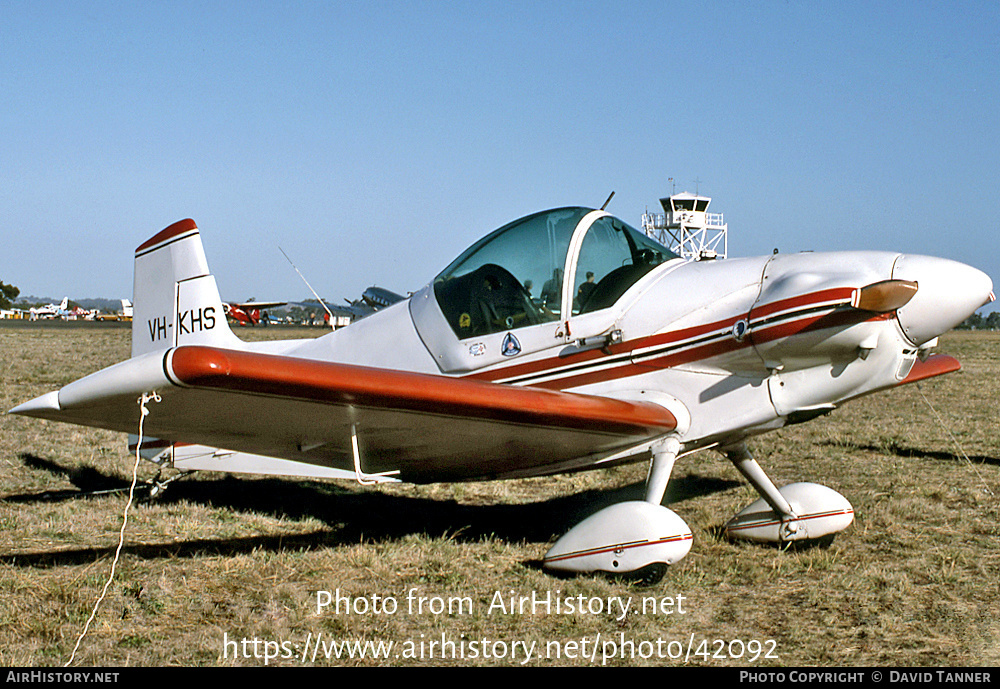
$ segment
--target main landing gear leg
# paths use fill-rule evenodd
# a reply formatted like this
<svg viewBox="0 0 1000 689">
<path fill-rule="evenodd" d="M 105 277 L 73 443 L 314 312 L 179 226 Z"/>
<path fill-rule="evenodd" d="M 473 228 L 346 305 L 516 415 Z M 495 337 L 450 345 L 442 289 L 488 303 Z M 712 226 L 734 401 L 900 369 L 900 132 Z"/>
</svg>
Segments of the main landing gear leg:
<svg viewBox="0 0 1000 689">
<path fill-rule="evenodd" d="M 645 501 L 655 505 L 661 504 L 668 484 L 677 455 L 680 449 L 680 444 L 678 439 L 671 437 L 657 444 L 651 449 L 652 457 L 647 477 Z"/>
<path fill-rule="evenodd" d="M 782 540 L 790 540 L 799 529 L 798 518 L 792 507 L 756 461 L 748 449 L 745 443 L 740 444 L 725 450 L 726 456 L 762 497 L 781 520 L 781 526 Z"/>
<path fill-rule="evenodd" d="M 762 497 L 734 516 L 723 529 L 728 537 L 775 543 L 816 539 L 831 535 L 847 528 L 853 522 L 853 509 L 847 499 L 830 488 L 815 483 L 793 483 L 778 489 L 755 460 L 743 442 L 723 450 L 728 458 Z"/>
<path fill-rule="evenodd" d="M 669 565 L 681 560 L 691 548 L 692 531 L 679 516 L 661 504 L 680 446 L 677 437 L 670 437 L 651 447 L 652 457 L 644 500 L 619 503 L 603 509 L 578 524 L 560 539 L 545 556 L 544 564 L 547 568 L 571 572 L 604 572 L 642 580 L 648 583 L 659 581 Z"/>
</svg>

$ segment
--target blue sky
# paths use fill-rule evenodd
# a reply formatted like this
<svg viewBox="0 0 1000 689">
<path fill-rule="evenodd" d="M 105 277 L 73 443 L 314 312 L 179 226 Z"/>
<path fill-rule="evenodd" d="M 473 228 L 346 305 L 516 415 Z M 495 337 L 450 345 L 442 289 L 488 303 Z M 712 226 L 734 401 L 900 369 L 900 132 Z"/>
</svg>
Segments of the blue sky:
<svg viewBox="0 0 1000 689">
<path fill-rule="evenodd" d="M 0 279 L 31 295 L 116 298 L 131 295 L 133 248 L 179 218 L 195 218 L 224 299 L 304 299 L 309 293 L 277 248 L 281 246 L 325 299 L 356 297 L 371 283 L 402 292 L 418 289 L 480 235 L 527 213 L 562 205 L 598 206 L 615 190 L 609 209 L 633 225 L 675 186 L 711 195 L 729 224 L 731 256 L 806 250 L 883 249 L 952 257 L 987 271 L 999 285 L 1000 95 L 1000 6 L 995 2 L 420 2 L 158 3 L 0 2 L 0 211 L 4 224 Z"/>
</svg>

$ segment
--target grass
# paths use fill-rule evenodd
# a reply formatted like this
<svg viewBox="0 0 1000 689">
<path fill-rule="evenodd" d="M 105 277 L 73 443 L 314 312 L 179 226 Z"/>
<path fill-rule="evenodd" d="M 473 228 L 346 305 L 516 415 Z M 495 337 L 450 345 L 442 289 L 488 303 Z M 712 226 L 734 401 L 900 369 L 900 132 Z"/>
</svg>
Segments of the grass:
<svg viewBox="0 0 1000 689">
<path fill-rule="evenodd" d="M 817 481 L 840 490 L 855 506 L 857 521 L 828 547 L 793 551 L 720 540 L 717 527 L 756 497 L 726 460 L 715 453 L 700 453 L 679 462 L 667 497 L 696 533 L 691 554 L 650 589 L 594 576 L 555 579 L 536 565 L 550 544 L 597 504 L 632 497 L 641 488 L 646 467 L 637 465 L 583 474 L 493 483 L 380 487 L 201 474 L 176 483 L 156 502 L 134 506 L 116 579 L 76 657 L 78 665 L 521 665 L 617 665 L 866 666 L 996 665 L 1000 659 L 1000 532 L 1000 442 L 997 426 L 1000 336 L 989 333 L 951 333 L 939 347 L 963 361 L 963 372 L 859 400 L 828 416 L 757 438 L 751 448 L 776 482 Z M 4 415 L 0 421 L 0 663 L 11 667 L 65 664 L 108 575 L 126 498 L 121 492 L 87 497 L 81 491 L 127 486 L 133 462 L 121 435 Z M 0 328 L 0 404 L 7 409 L 129 355 L 128 330 L 112 328 L 21 328 Z M 362 640 L 393 643 L 388 659 L 315 657 L 303 647 L 319 638 L 324 642 Z M 536 596 L 590 604 L 582 611 L 507 610 L 510 600 Z M 672 614 L 648 610 L 622 617 L 606 604 L 618 599 L 674 602 Z M 317 609 L 319 591 L 341 595 L 342 610 Z M 439 608 L 449 601 L 469 601 L 465 608 Z M 241 331 L 240 335 L 272 336 L 275 331 Z"/>
</svg>

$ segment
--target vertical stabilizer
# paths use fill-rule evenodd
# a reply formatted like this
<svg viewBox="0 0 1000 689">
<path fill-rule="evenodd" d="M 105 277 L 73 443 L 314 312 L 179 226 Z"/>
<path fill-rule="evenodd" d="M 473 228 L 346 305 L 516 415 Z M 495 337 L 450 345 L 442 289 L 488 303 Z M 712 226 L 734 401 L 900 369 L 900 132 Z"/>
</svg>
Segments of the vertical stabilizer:
<svg viewBox="0 0 1000 689">
<path fill-rule="evenodd" d="M 242 349 L 244 345 L 229 328 L 214 277 L 210 274 L 197 226 L 193 220 L 187 219 L 175 223 L 158 233 L 136 249 L 133 293 L 132 356 L 186 344 L 200 344 Z"/>
</svg>

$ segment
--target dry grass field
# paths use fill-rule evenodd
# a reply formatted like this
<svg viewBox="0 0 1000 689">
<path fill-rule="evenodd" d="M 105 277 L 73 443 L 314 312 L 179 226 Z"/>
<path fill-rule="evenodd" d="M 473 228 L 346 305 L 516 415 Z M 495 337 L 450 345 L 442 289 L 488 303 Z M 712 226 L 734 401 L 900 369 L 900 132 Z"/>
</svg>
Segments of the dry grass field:
<svg viewBox="0 0 1000 689">
<path fill-rule="evenodd" d="M 1000 466 L 998 334 L 951 333 L 938 348 L 961 359 L 964 371 L 854 402 L 824 418 L 757 438 L 750 445 L 775 482 L 816 481 L 837 489 L 854 504 L 857 521 L 828 547 L 792 551 L 724 541 L 718 527 L 756 496 L 722 455 L 702 452 L 678 462 L 667 498 L 696 534 L 691 554 L 651 588 L 594 576 L 555 578 L 536 566 L 549 545 L 579 519 L 603 505 L 640 494 L 646 467 L 639 465 L 577 475 L 484 484 L 370 487 L 349 483 L 288 481 L 198 474 L 175 483 L 156 501 L 133 506 L 114 581 L 75 657 L 75 666 L 429 665 L 970 666 L 1000 664 Z M 133 460 L 119 434 L 3 415 L 0 427 L 0 663 L 8 667 L 66 664 L 109 575 L 127 494 L 88 492 L 128 486 Z M 0 405 L 4 410 L 128 356 L 129 331 L 121 328 L 56 328 L 0 327 Z M 553 601 L 551 608 L 510 607 L 511 597 Z"/>
</svg>

